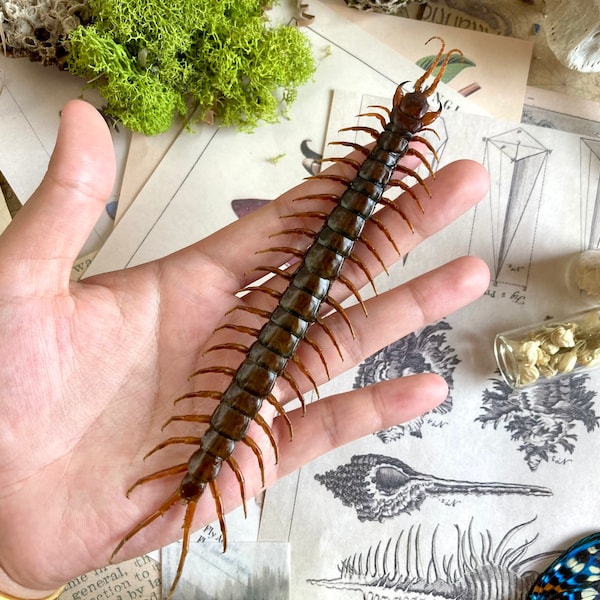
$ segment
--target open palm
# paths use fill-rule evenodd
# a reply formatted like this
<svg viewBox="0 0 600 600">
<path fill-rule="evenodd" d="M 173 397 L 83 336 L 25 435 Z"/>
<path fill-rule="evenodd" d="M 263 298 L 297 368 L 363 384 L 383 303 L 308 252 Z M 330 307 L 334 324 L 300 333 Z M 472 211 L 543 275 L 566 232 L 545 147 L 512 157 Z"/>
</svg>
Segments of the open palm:
<svg viewBox="0 0 600 600">
<path fill-rule="evenodd" d="M 244 219 L 182 251 L 146 265 L 69 283 L 70 267 L 110 193 L 115 169 L 110 137 L 101 118 L 91 106 L 77 100 L 65 106 L 57 144 L 46 179 L 0 239 L 0 418 L 0 590 L 25 597 L 39 597 L 82 573 L 106 564 L 120 538 L 175 490 L 179 479 L 170 476 L 137 488 L 128 500 L 124 493 L 141 476 L 185 461 L 192 449 L 174 444 L 143 461 L 143 456 L 164 439 L 176 435 L 198 435 L 195 425 L 173 422 L 162 432 L 161 428 L 173 414 L 210 413 L 216 404 L 210 399 L 188 398 L 173 406 L 173 400 L 196 389 L 222 389 L 228 378 L 217 374 L 188 378 L 199 367 L 230 364 L 240 356 L 230 351 L 204 352 L 216 341 L 239 340 L 241 334 L 230 329 L 213 330 L 226 322 L 252 324 L 253 316 L 236 310 L 224 317 L 227 310 L 242 302 L 233 294 L 258 276 L 254 269 L 284 256 L 259 254 L 268 236 L 284 229 L 278 216 L 299 210 L 290 200 L 313 192 L 339 191 L 339 184 L 312 180 Z M 324 399 L 309 406 L 304 419 L 298 409 L 289 412 L 295 439 L 290 443 L 287 423 L 269 405 L 263 410 L 280 448 L 280 461 L 275 465 L 272 447 L 263 431 L 253 426 L 250 433 L 263 450 L 267 485 L 332 448 L 427 411 L 445 399 L 446 384 L 436 375 L 419 375 Z M 476 258 L 462 258 L 369 301 L 367 320 L 358 307 L 347 309 L 357 335 L 354 341 L 339 313 L 327 317 L 345 358 L 344 362 L 323 332 L 314 333 L 332 376 L 407 333 L 466 304 L 482 293 L 488 282 L 487 268 Z M 382 215 L 403 253 L 454 219 L 484 196 L 488 178 L 478 165 L 463 160 L 442 170 L 431 184 L 432 198 L 426 199 L 424 216 L 409 199 L 405 208 L 417 230 L 413 235 L 395 214 Z M 125 560 L 170 542 L 180 537 L 182 507 L 177 507 L 127 543 L 116 558 Z M 245 475 L 248 498 L 261 490 L 261 479 L 255 455 L 247 448 L 238 448 L 235 457 Z M 219 481 L 226 511 L 240 505 L 240 488 L 230 469 L 225 468 Z M 302 359 L 319 384 L 327 378 L 318 353 L 303 348 Z M 213 500 L 208 495 L 198 504 L 197 527 L 215 520 Z M 242 300 L 253 306 L 270 305 L 268 296 L 254 292 Z M 285 382 L 275 390 L 283 404 L 295 397 Z M 398 257 L 387 241 L 379 252 L 388 264 Z M 306 241 L 290 234 L 275 245 L 300 245 Z M 378 264 L 367 251 L 363 257 L 375 275 Z M 311 388 L 303 374 L 294 375 L 304 392 Z"/>
</svg>

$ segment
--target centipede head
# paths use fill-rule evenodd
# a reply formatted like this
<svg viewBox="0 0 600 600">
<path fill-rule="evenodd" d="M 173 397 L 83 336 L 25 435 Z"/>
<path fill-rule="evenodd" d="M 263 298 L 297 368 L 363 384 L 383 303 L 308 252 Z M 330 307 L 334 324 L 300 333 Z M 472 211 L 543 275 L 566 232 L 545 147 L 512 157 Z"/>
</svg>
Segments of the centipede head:
<svg viewBox="0 0 600 600">
<path fill-rule="evenodd" d="M 440 49 L 429 67 L 415 83 L 414 91 L 406 93 L 403 88 L 404 84 L 400 84 L 396 90 L 393 101 L 393 108 L 391 116 L 391 120 L 408 131 L 414 133 L 433 122 L 441 114 L 441 108 L 435 111 L 430 111 L 428 99 L 436 90 L 438 85 L 441 80 L 450 59 L 453 54 L 463 55 L 459 49 L 452 49 L 444 55 L 445 43 L 441 38 L 434 36 L 427 43 L 433 39 L 439 40 L 441 44 Z M 428 87 L 424 87 L 427 80 L 439 66 L 439 70 Z"/>
</svg>

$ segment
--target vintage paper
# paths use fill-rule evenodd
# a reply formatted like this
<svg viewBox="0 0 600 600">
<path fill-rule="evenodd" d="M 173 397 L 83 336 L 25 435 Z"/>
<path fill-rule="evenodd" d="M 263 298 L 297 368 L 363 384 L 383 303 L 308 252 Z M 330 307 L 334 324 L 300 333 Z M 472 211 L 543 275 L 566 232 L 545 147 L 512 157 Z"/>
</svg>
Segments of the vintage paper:
<svg viewBox="0 0 600 600">
<path fill-rule="evenodd" d="M 3 194 L 0 188 L 0 232 L 1 234 L 11 221 L 12 219 Z"/>
<path fill-rule="evenodd" d="M 549 127 L 580 134 L 586 138 L 600 138 L 600 103 L 582 98 L 569 96 L 538 88 L 528 86 L 523 110 L 522 121 L 528 123 L 545 127 Z"/>
<path fill-rule="evenodd" d="M 173 596 L 173 600 L 211 600 L 216 599 L 241 600 L 264 598 L 270 600 L 288 600 L 290 592 L 289 565 L 289 543 L 249 542 L 230 542 L 225 554 L 220 543 L 211 542 L 200 544 L 193 544 L 187 558 L 184 572 Z M 175 543 L 162 550 L 161 555 L 163 594 L 169 589 L 176 573 L 181 544 Z"/>
<path fill-rule="evenodd" d="M 60 596 L 60 600 L 162 600 L 159 562 L 148 556 L 143 556 L 115 565 L 111 565 L 82 575 L 70 581 Z"/>
<path fill-rule="evenodd" d="M 441 164 L 466 157 L 484 163 L 491 175 L 490 194 L 478 207 L 417 248 L 393 269 L 386 285 L 393 286 L 460 255 L 476 254 L 488 262 L 492 277 L 488 292 L 474 304 L 389 346 L 349 372 L 321 388 L 321 397 L 415 372 L 432 371 L 444 376 L 451 391 L 444 405 L 422 417 L 335 450 L 272 487 L 266 495 L 259 539 L 291 542 L 292 597 L 330 600 L 420 593 L 420 597 L 462 597 L 475 580 L 481 589 L 515 598 L 531 584 L 531 576 L 548 562 L 533 559 L 539 554 L 567 547 L 574 540 L 599 528 L 596 515 L 597 484 L 587 475 L 593 470 L 600 421 L 596 399 L 600 380 L 599 372 L 574 375 L 557 383 L 549 383 L 512 393 L 499 377 L 493 354 L 493 337 L 499 332 L 554 316 L 558 318 L 586 307 L 584 300 L 569 290 L 565 277 L 570 259 L 582 249 L 597 247 L 596 218 L 600 158 L 595 140 L 551 129 L 522 125 L 454 112 L 442 116 L 436 128 L 442 137 Z M 331 110 L 349 120 L 374 98 L 344 94 Z"/>
<path fill-rule="evenodd" d="M 0 54 L 0 169 L 21 203 L 26 202 L 38 186 L 46 171 L 54 145 L 60 121 L 60 111 L 68 100 L 83 97 L 97 107 L 101 107 L 104 101 L 92 90 L 83 91 L 85 80 L 52 67 L 44 67 L 25 58 L 7 58 Z M 116 180 L 112 195 L 80 254 L 85 255 L 99 248 L 113 229 L 113 215 L 116 208 L 122 173 L 131 132 L 123 128 L 119 129 L 112 128 L 111 132 L 118 165 Z"/>
<path fill-rule="evenodd" d="M 348 8 L 344 0 L 315 0 L 315 4 L 322 3 L 341 18 L 347 19 L 363 31 L 413 62 L 434 52 L 434 42 L 425 47 L 422 42 L 434 36 L 442 36 L 448 48 L 459 48 L 464 54 L 466 60 L 473 62 L 474 66 L 466 68 L 449 83 L 450 87 L 467 95 L 490 114 L 498 118 L 519 121 L 524 100 L 533 47 L 530 41 L 428 22 L 371 12 L 366 12 Z"/>
<path fill-rule="evenodd" d="M 275 125 L 264 125 L 251 134 L 242 134 L 229 129 L 203 126 L 190 135 L 185 133 L 179 136 L 122 219 L 90 267 L 89 274 L 130 266 L 162 256 L 201 239 L 237 218 L 233 207 L 250 207 L 254 203 L 273 199 L 311 173 L 310 161 L 321 154 L 328 119 L 330 98 L 333 89 L 368 89 L 389 99 L 395 90 L 398 76 L 413 80 L 423 71 L 387 48 L 383 55 L 377 40 L 360 35 L 351 23 L 343 22 L 322 5 L 315 5 L 316 20 L 306 31 L 319 62 L 314 82 L 303 87 L 287 118 Z M 475 105 L 442 85 L 445 110 L 462 107 L 481 112 Z"/>
</svg>

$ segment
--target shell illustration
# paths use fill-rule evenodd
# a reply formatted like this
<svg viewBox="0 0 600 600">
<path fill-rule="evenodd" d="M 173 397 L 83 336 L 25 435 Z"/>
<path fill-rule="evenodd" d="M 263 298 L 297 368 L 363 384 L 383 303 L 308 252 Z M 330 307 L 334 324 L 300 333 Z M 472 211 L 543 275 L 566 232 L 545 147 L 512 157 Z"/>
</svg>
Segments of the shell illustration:
<svg viewBox="0 0 600 600">
<path fill-rule="evenodd" d="M 431 475 L 418 472 L 405 463 L 393 457 L 375 454 L 353 456 L 350 463 L 339 466 L 335 469 L 322 474 L 316 474 L 315 479 L 321 483 L 347 506 L 355 507 L 359 521 L 381 521 L 419 510 L 424 501 L 428 498 L 462 495 L 500 495 L 511 494 L 545 496 L 553 495 L 551 490 L 543 487 L 510 483 L 461 481 L 441 478 Z"/>
</svg>

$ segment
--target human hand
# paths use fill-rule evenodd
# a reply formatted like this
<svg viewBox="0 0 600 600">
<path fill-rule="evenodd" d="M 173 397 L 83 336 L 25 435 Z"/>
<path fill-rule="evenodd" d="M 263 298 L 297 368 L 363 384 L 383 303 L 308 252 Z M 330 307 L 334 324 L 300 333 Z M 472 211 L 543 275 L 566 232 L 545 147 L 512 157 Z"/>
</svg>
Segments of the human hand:
<svg viewBox="0 0 600 600">
<path fill-rule="evenodd" d="M 103 121 L 91 106 L 77 100 L 65 106 L 56 147 L 45 179 L 0 239 L 0 344 L 4 351 L 0 369 L 0 591 L 26 598 L 42 597 L 77 575 L 107 564 L 120 538 L 175 490 L 179 478 L 164 478 L 137 488 L 127 500 L 125 492 L 138 477 L 188 460 L 191 448 L 172 446 L 143 461 L 144 455 L 168 436 L 189 433 L 191 424 L 172 424 L 165 433 L 160 428 L 173 414 L 213 412 L 213 400 L 191 399 L 173 406 L 173 399 L 205 385 L 205 380 L 187 377 L 199 367 L 225 363 L 234 354 L 203 353 L 214 341 L 213 330 L 225 322 L 239 322 L 239 310 L 224 317 L 225 312 L 241 301 L 233 293 L 252 281 L 255 267 L 269 262 L 270 256 L 254 253 L 264 248 L 268 236 L 285 228 L 278 216 L 299 210 L 291 200 L 310 193 L 339 192 L 339 183 L 311 180 L 252 214 L 192 246 L 158 261 L 74 283 L 68 281 L 72 264 L 104 206 L 115 176 L 111 140 Z M 299 408 L 288 413 L 295 431 L 291 444 L 286 423 L 267 405 L 263 410 L 280 448 L 280 462 L 275 466 L 271 446 L 263 433 L 252 434 L 264 450 L 267 485 L 335 447 L 424 413 L 445 400 L 447 384 L 437 375 L 421 374 L 326 398 L 309 405 L 304 419 Z M 339 313 L 327 318 L 346 359 L 342 362 L 330 341 L 316 333 L 332 377 L 398 338 L 467 304 L 486 290 L 489 276 L 486 265 L 472 256 L 455 261 L 368 301 L 369 318 L 365 319 L 358 306 L 347 310 L 357 335 L 353 341 Z M 462 160 L 441 170 L 429 185 L 433 197 L 424 199 L 424 215 L 409 197 L 404 207 L 416 229 L 414 234 L 387 208 L 381 214 L 403 254 L 470 208 L 487 190 L 487 175 L 478 164 Z M 124 560 L 169 543 L 181 536 L 181 508 L 175 508 L 129 541 L 117 556 Z M 234 454 L 246 478 L 248 499 L 262 490 L 255 456 L 249 449 L 241 446 Z M 239 486 L 230 470 L 224 469 L 218 480 L 227 512 L 240 504 Z M 200 527 L 216 518 L 210 493 L 199 502 L 194 526 Z M 309 349 L 300 356 L 319 384 L 326 379 L 320 359 Z M 377 248 L 387 265 L 399 258 L 385 240 Z M 275 390 L 282 404 L 294 398 L 284 383 Z M 377 261 L 367 252 L 362 256 L 373 274 L 378 272 Z M 251 293 L 245 300 L 258 307 L 266 300 Z M 283 236 L 285 244 L 301 244 L 295 236 Z M 365 276 L 355 272 L 351 277 L 362 284 Z M 370 238 L 383 237 L 375 229 Z"/>
</svg>

